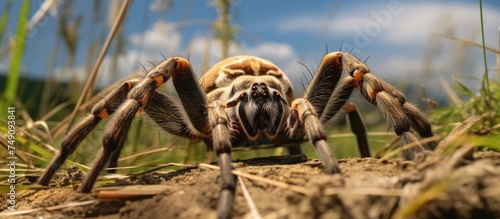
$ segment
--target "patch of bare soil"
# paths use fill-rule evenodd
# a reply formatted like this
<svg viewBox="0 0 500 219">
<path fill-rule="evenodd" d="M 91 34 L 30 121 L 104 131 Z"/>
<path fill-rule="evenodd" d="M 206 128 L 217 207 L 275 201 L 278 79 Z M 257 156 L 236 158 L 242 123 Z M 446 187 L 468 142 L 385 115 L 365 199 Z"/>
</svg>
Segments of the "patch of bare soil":
<svg viewBox="0 0 500 219">
<path fill-rule="evenodd" d="M 300 187 L 302 192 L 293 191 L 289 188 L 281 188 L 260 180 L 255 180 L 242 177 L 243 182 L 248 190 L 261 216 L 265 218 L 500 218 L 500 153 L 492 152 L 456 153 L 437 159 L 431 156 L 420 156 L 413 162 L 398 159 L 382 160 L 371 158 L 344 159 L 339 162 L 343 175 L 325 175 L 322 171 L 321 163 L 316 160 L 308 160 L 303 156 L 288 156 L 261 158 L 234 162 L 235 170 Z M 218 180 L 219 174 L 217 170 L 198 168 L 188 168 L 172 172 L 155 172 L 120 180 L 113 186 L 141 188 L 136 185 L 160 185 L 163 189 L 158 193 L 139 197 L 132 195 L 127 198 L 117 193 L 99 198 L 94 194 L 81 194 L 69 189 L 56 189 L 20 191 L 17 196 L 17 218 L 104 218 L 214 218 L 219 189 Z M 242 187 L 238 184 L 233 211 L 233 218 L 251 218 L 247 200 L 243 196 Z M 4 217 L 12 218 L 6 204 L 2 201 L 0 208 Z M 80 177 L 71 169 L 69 183 Z M 126 192 L 123 194 L 134 194 L 134 192 Z"/>
</svg>

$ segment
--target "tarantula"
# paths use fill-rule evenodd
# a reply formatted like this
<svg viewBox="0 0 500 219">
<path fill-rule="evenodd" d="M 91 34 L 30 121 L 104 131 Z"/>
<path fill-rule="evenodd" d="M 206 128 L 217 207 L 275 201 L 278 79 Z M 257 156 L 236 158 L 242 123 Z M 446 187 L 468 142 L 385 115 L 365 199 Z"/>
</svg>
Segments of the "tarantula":
<svg viewBox="0 0 500 219">
<path fill-rule="evenodd" d="M 324 126 L 339 110 L 345 110 L 352 130 L 357 138 L 359 151 L 363 157 L 370 156 L 364 125 L 355 105 L 347 100 L 355 88 L 369 102 L 377 106 L 396 134 L 400 136 L 403 143 L 418 142 L 420 138 L 425 138 L 433 136 L 431 125 L 419 110 L 405 100 L 405 96 L 397 89 L 370 73 L 369 68 L 349 53 L 341 52 L 332 52 L 325 55 L 304 96 L 295 99 L 291 83 L 285 74 L 275 65 L 267 60 L 251 56 L 240 56 L 228 58 L 216 64 L 198 80 L 188 60 L 178 57 L 169 58 L 151 70 L 143 77 L 138 77 L 108 88 L 107 94 L 93 107 L 92 112 L 73 128 L 63 140 L 61 144 L 61 151 L 48 166 L 37 182 L 42 185 L 47 185 L 54 174 L 78 145 L 95 127 L 99 122 L 114 113 L 104 131 L 102 139 L 103 145 L 93 166 L 79 188 L 80 192 L 90 192 L 96 179 L 105 166 L 116 167 L 119 154 L 122 148 L 132 121 L 137 112 L 142 111 L 167 132 L 190 139 L 198 139 L 204 141 L 209 149 L 213 149 L 218 157 L 221 190 L 217 210 L 220 218 L 230 217 L 235 190 L 235 178 L 231 172 L 231 151 L 233 147 L 264 144 L 287 145 L 290 153 L 295 154 L 300 153 L 300 145 L 306 138 L 313 144 L 323 163 L 324 172 L 329 174 L 340 173 L 339 165 L 327 142 Z M 403 156 L 409 160 L 417 153 L 424 150 L 433 150 L 437 143 L 431 141 L 403 151 Z M 171 79 L 178 96 L 165 94 L 155 90 Z M 340 79 L 344 70 L 349 74 Z"/>
</svg>

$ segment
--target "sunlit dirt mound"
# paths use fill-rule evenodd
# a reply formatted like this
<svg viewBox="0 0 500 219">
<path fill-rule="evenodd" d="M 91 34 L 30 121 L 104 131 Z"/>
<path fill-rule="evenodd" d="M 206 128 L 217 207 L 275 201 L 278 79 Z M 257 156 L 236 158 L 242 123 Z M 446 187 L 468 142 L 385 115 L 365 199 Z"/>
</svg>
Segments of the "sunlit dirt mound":
<svg viewBox="0 0 500 219">
<path fill-rule="evenodd" d="M 260 215 L 265 218 L 500 218 L 500 153 L 492 152 L 476 152 L 475 154 L 467 153 L 453 153 L 437 159 L 430 156 L 421 156 L 414 161 L 405 161 L 398 159 L 382 160 L 371 158 L 360 158 L 344 159 L 340 161 L 342 175 L 324 175 L 320 161 L 308 160 L 303 156 L 284 156 L 253 159 L 234 162 L 235 170 L 267 179 L 240 177 Z M 219 189 L 218 179 L 219 171 L 198 167 L 193 167 L 171 172 L 154 172 L 117 180 L 108 192 L 104 187 L 95 188 L 103 193 L 81 194 L 69 189 L 26 190 L 18 192 L 16 218 L 34 218 L 40 216 L 47 218 L 77 218 L 106 216 L 108 218 L 214 218 Z M 242 192 L 242 186 L 238 183 L 237 194 L 233 208 L 233 218 L 251 218 L 249 204 Z M 1 210 L 4 217 L 12 217 L 12 212 L 6 209 L 7 205 L 2 202 Z M 132 188 L 121 192 L 115 191 L 116 188 Z M 276 186 L 271 182 L 280 182 L 282 187 Z"/>
</svg>

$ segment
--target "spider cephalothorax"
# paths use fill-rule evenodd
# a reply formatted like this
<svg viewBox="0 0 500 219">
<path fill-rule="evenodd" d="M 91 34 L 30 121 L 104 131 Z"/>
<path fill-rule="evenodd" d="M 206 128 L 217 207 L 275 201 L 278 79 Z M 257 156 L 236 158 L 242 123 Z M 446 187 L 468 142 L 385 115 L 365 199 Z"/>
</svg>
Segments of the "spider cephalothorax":
<svg viewBox="0 0 500 219">
<path fill-rule="evenodd" d="M 353 103 L 347 101 L 355 88 L 369 102 L 377 106 L 397 135 L 399 135 L 404 143 L 414 142 L 417 146 L 403 151 L 403 156 L 410 160 L 418 152 L 435 148 L 437 142 L 419 143 L 420 138 L 432 137 L 431 125 L 414 105 L 407 103 L 403 94 L 386 82 L 372 75 L 367 66 L 351 55 L 343 52 L 333 52 L 325 55 L 304 96 L 295 99 L 291 83 L 284 73 L 270 61 L 252 56 L 239 56 L 226 59 L 218 63 L 197 80 L 188 60 L 178 57 L 169 58 L 151 70 L 143 77 L 136 78 L 111 86 L 105 96 L 93 107 L 92 112 L 73 128 L 61 143 L 61 151 L 47 167 L 38 182 L 43 185 L 47 185 L 54 174 L 78 145 L 95 127 L 100 121 L 113 114 L 103 134 L 103 146 L 92 168 L 80 187 L 80 192 L 90 192 L 99 174 L 105 166 L 116 167 L 118 157 L 127 135 L 131 122 L 138 111 L 144 111 L 146 115 L 167 132 L 187 138 L 204 140 L 208 148 L 215 150 L 221 170 L 221 189 L 217 211 L 220 218 L 230 217 L 236 186 L 231 170 L 231 148 L 235 146 L 269 144 L 288 146 L 290 153 L 300 153 L 300 145 L 305 138 L 310 141 L 323 161 L 323 169 L 327 174 L 340 173 L 338 163 L 327 142 L 323 126 L 341 109 L 346 112 L 350 126 L 357 139 L 360 153 L 362 157 L 370 156 L 365 129 L 360 116 Z M 178 95 L 169 95 L 155 90 L 170 79 Z M 344 70 L 349 74 L 341 79 Z"/>
</svg>

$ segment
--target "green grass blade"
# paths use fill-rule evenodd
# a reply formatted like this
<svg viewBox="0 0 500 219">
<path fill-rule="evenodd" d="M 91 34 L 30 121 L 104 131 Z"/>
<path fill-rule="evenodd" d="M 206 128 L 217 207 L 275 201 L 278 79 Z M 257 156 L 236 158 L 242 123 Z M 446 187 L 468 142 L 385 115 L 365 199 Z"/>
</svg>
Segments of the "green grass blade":
<svg viewBox="0 0 500 219">
<path fill-rule="evenodd" d="M 500 139 L 500 135 L 493 135 L 491 136 L 474 136 L 469 138 L 469 141 L 475 145 L 476 146 L 481 146 L 489 148 L 487 149 L 500 150 L 500 143 L 499 145 Z"/>
<path fill-rule="evenodd" d="M 24 0 L 21 7 L 18 19 L 16 34 L 14 41 L 14 45 L 12 49 L 12 55 L 7 80 L 6 89 L 4 95 L 5 101 L 2 102 L 7 105 L 2 106 L 0 114 L 4 119 L 6 116 L 6 107 L 13 106 L 19 82 L 23 56 L 24 54 L 24 49 L 27 42 L 26 40 L 27 34 L 27 26 L 30 3 L 30 0 Z"/>
<path fill-rule="evenodd" d="M 486 53 L 486 49 L 484 31 L 483 13 L 482 6 L 482 0 L 479 0 L 480 18 L 481 32 L 483 52 L 484 68 L 484 72 L 482 88 L 481 88 L 483 96 L 485 97 L 485 102 L 487 102 L 486 106 L 488 110 L 489 113 L 490 111 L 490 104 L 489 104 L 491 100 L 490 86 L 488 70 Z M 490 123 L 492 119 L 490 117 Z"/>
<path fill-rule="evenodd" d="M 5 8 L 4 9 L 0 18 L 0 44 L 1 46 L 1 41 L 3 37 L 3 36 L 7 23 L 12 4 L 12 0 L 9 0 L 7 3 Z"/>
<path fill-rule="evenodd" d="M 466 95 L 471 98 L 474 98 L 475 96 L 475 94 L 464 84 L 457 80 L 455 80 L 455 83 L 459 86 L 455 88 L 457 89 L 456 90 L 460 93 Z"/>
</svg>

